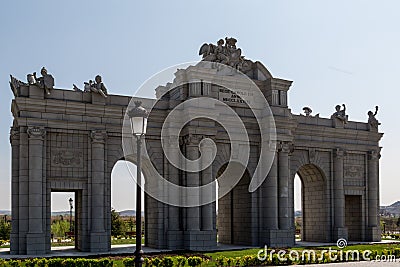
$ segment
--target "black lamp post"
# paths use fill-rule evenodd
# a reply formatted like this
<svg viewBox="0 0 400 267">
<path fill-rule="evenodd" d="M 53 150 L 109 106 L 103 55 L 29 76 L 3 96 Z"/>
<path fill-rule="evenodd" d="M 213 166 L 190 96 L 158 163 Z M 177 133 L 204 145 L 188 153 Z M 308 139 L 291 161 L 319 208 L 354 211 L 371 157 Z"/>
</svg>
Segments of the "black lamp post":
<svg viewBox="0 0 400 267">
<path fill-rule="evenodd" d="M 383 225 L 383 233 L 386 234 L 386 223 L 384 220 Z"/>
<path fill-rule="evenodd" d="M 72 231 L 72 215 L 73 203 L 73 199 L 71 198 L 69 199 L 70 211 L 70 234 Z"/>
<path fill-rule="evenodd" d="M 131 109 L 128 113 L 130 119 L 132 134 L 136 137 L 137 145 L 137 175 L 136 210 L 136 240 L 135 263 L 135 267 L 141 267 L 144 260 L 142 256 L 143 253 L 142 248 L 142 231 L 141 208 L 141 146 L 142 138 L 146 133 L 147 121 L 148 113 L 141 105 L 141 101 L 135 101 L 135 107 Z"/>
</svg>

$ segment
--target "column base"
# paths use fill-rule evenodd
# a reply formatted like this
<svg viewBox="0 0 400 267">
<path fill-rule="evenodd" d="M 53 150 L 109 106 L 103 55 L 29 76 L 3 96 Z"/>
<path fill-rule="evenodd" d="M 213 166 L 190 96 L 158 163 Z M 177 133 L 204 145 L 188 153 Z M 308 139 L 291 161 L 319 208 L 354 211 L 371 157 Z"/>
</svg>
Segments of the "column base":
<svg viewBox="0 0 400 267">
<path fill-rule="evenodd" d="M 107 234 L 107 232 L 93 232 L 95 233 L 90 233 L 90 252 L 106 252 L 111 250 L 111 247 L 109 246 L 109 242 L 108 242 L 110 237 Z"/>
<path fill-rule="evenodd" d="M 19 234 L 17 233 L 11 233 L 10 236 L 10 253 L 11 255 L 15 255 L 19 254 Z"/>
<path fill-rule="evenodd" d="M 167 249 L 175 250 L 184 249 L 184 240 L 183 236 L 184 232 L 180 230 L 168 230 L 167 233 Z"/>
<path fill-rule="evenodd" d="M 293 247 L 295 244 L 295 231 L 292 229 L 285 230 L 273 229 L 269 229 L 267 230 L 263 230 L 260 237 L 259 244 L 257 245 L 262 246 L 266 245 L 269 247 L 275 248 L 288 247 Z"/>
<path fill-rule="evenodd" d="M 26 238 L 26 254 L 29 255 L 42 255 L 46 254 L 46 245 L 45 234 L 43 233 L 27 233 Z"/>
<path fill-rule="evenodd" d="M 342 238 L 348 240 L 348 229 L 345 227 L 338 227 L 334 229 L 333 236 L 334 241 L 336 242 L 337 240 Z"/>
<path fill-rule="evenodd" d="M 213 249 L 216 249 L 217 245 L 217 235 L 216 230 L 208 230 L 204 231 L 198 230 L 189 230 L 184 232 L 184 248 L 189 250 L 198 251 L 205 251 Z"/>
<path fill-rule="evenodd" d="M 367 233 L 366 235 L 367 239 L 366 241 L 372 242 L 376 242 L 381 241 L 381 228 L 378 226 L 374 226 L 372 227 L 368 227 L 367 229 Z"/>
</svg>

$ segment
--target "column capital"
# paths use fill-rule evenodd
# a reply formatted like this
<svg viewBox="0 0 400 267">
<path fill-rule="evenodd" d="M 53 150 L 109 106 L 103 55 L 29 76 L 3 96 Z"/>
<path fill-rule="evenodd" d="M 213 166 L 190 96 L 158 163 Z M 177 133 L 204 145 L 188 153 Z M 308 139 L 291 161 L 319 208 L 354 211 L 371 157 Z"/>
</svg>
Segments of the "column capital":
<svg viewBox="0 0 400 267">
<path fill-rule="evenodd" d="M 283 141 L 281 143 L 280 141 L 278 145 L 277 143 L 277 150 L 280 152 L 291 154 L 294 150 L 294 146 L 293 142 Z"/>
<path fill-rule="evenodd" d="M 346 156 L 347 152 L 343 149 L 339 148 L 335 148 L 337 149 L 334 149 L 333 153 L 335 158 L 339 159 L 343 159 Z"/>
<path fill-rule="evenodd" d="M 107 136 L 107 132 L 104 130 L 92 130 L 90 134 L 91 140 L 92 138 L 92 143 L 102 143 L 104 144 L 106 140 Z"/>
<path fill-rule="evenodd" d="M 213 137 L 211 136 L 202 135 L 194 134 L 190 134 L 185 136 L 184 136 L 180 138 L 180 143 L 186 145 L 199 145 L 200 141 L 206 138 L 213 139 Z"/>
<path fill-rule="evenodd" d="M 372 150 L 368 152 L 368 159 L 371 160 L 379 160 L 381 156 L 380 152 L 380 148 L 379 150 Z"/>
<path fill-rule="evenodd" d="M 46 131 L 44 127 L 40 126 L 29 126 L 27 130 L 27 133 L 30 139 L 38 139 L 43 140 L 46 134 Z"/>
<path fill-rule="evenodd" d="M 13 142 L 18 141 L 19 139 L 19 128 L 14 126 L 13 125 L 10 129 L 10 143 L 13 144 Z"/>
</svg>

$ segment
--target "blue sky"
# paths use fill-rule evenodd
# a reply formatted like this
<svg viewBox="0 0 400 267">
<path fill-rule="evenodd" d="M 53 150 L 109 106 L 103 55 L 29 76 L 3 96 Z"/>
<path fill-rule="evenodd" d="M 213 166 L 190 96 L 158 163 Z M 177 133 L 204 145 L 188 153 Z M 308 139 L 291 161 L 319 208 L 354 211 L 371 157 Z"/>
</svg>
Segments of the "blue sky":
<svg viewBox="0 0 400 267">
<path fill-rule="evenodd" d="M 336 104 L 347 103 L 350 120 L 367 121 L 366 113 L 377 105 L 381 106 L 378 117 L 382 124 L 381 131 L 385 132 L 381 162 L 381 204 L 389 204 L 400 199 L 397 166 L 397 153 L 400 148 L 397 138 L 400 128 L 397 110 L 400 93 L 397 79 L 400 68 L 399 1 L 213 1 L 4 1 L 0 10 L 0 84 L 3 92 L 0 101 L 0 113 L 4 115 L 0 121 L 0 209 L 10 209 L 10 157 L 9 128 L 12 122 L 10 107 L 12 95 L 8 85 L 9 73 L 23 80 L 27 73 L 38 72 L 43 65 L 55 78 L 57 88 L 72 88 L 73 83 L 82 87 L 83 82 L 93 78 L 100 73 L 110 93 L 132 95 L 139 86 L 153 74 L 172 65 L 199 59 L 198 49 L 205 42 L 215 42 L 220 38 L 232 36 L 239 40 L 237 44 L 247 58 L 261 61 L 274 76 L 295 81 L 289 93 L 289 103 L 293 113 L 300 113 L 303 106 L 309 106 L 323 117 L 330 116 Z M 119 196 L 125 196 L 125 183 L 113 180 L 113 187 Z M 64 209 L 55 200 L 54 209 Z M 121 205 L 126 202 L 121 198 Z"/>
</svg>

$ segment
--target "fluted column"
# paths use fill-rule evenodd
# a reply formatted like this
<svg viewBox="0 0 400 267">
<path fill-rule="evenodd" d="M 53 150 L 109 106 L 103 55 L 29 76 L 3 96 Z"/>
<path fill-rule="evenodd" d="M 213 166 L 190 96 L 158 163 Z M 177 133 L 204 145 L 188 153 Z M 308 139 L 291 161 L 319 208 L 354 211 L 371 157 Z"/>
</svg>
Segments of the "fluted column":
<svg viewBox="0 0 400 267">
<path fill-rule="evenodd" d="M 44 207 L 43 198 L 43 145 L 44 139 L 46 132 L 43 127 L 29 127 L 27 131 L 29 138 L 29 206 L 29 233 L 32 234 L 43 233 L 43 205 Z"/>
<path fill-rule="evenodd" d="M 105 212 L 104 208 L 104 204 L 105 168 L 105 142 L 108 134 L 104 131 L 92 131 L 91 133 L 92 145 L 91 143 L 92 151 L 91 150 L 92 158 L 91 162 L 92 164 L 91 192 L 91 232 L 99 233 L 105 231 L 104 222 L 104 216 Z"/>
<path fill-rule="evenodd" d="M 200 207 L 192 207 L 187 209 L 187 220 L 186 224 L 187 230 L 200 230 Z M 198 159 L 199 156 L 198 141 L 196 136 L 190 136 L 187 141 L 186 148 L 186 157 L 191 160 Z M 186 185 L 189 187 L 197 187 L 200 185 L 200 181 L 199 172 L 186 172 Z M 198 198 L 200 195 L 188 195 L 187 198 Z"/>
<path fill-rule="evenodd" d="M 334 180 L 333 184 L 334 190 L 334 218 L 335 234 L 335 238 L 347 238 L 347 232 L 345 228 L 345 206 L 344 183 L 344 165 L 343 167 L 344 161 L 345 151 L 341 149 L 335 149 L 333 157 L 334 173 Z"/>
<path fill-rule="evenodd" d="M 263 200 L 261 203 L 261 209 L 264 215 L 264 220 L 263 225 L 267 229 L 273 230 L 277 230 L 279 227 L 278 219 L 279 215 L 278 208 L 279 205 L 278 200 L 278 154 L 279 153 L 275 152 L 276 154 L 266 180 L 264 181 L 265 185 L 265 190 L 262 192 L 263 196 Z"/>
<path fill-rule="evenodd" d="M 12 227 L 10 240 L 11 238 L 10 251 L 11 254 L 18 254 L 19 248 L 19 148 L 20 150 L 19 143 L 19 138 L 20 136 L 18 127 L 11 127 L 10 132 L 10 141 L 12 149 L 12 185 L 11 189 L 12 199 L 12 207 L 11 214 L 12 218 L 11 225 Z"/>
<path fill-rule="evenodd" d="M 288 142 L 282 142 L 279 147 L 278 160 L 278 169 L 279 179 L 278 183 L 279 187 L 278 195 L 279 207 L 279 229 L 286 230 L 290 228 L 289 213 L 289 202 L 288 204 L 289 198 L 289 153 L 291 152 L 292 144 Z"/>
<path fill-rule="evenodd" d="M 215 208 L 215 202 L 201 206 L 201 223 L 202 221 L 201 228 L 203 230 L 214 230 L 213 223 L 213 212 Z M 212 165 L 211 165 L 205 169 L 201 172 L 202 177 L 202 185 L 210 184 L 213 180 L 212 173 Z M 203 153 L 202 157 L 205 159 L 208 159 L 212 157 L 212 151 L 213 145 L 208 142 L 204 141 L 202 144 L 202 149 Z M 214 198 L 215 200 L 216 188 L 212 187 L 212 188 L 200 196 L 204 199 L 210 199 Z"/>
<path fill-rule="evenodd" d="M 170 205 L 168 205 L 168 230 L 179 230 L 180 223 L 179 218 L 179 207 Z M 169 181 L 174 184 L 179 185 L 179 169 L 174 166 L 170 163 L 168 163 L 168 172 L 167 176 Z M 168 149 L 175 152 L 173 152 L 169 154 L 169 156 L 174 158 L 174 162 L 178 162 L 178 156 L 180 152 L 178 147 L 169 147 Z M 173 189 L 169 187 L 169 191 L 170 190 L 168 194 L 170 198 L 175 198 L 181 196 L 176 196 Z M 174 138 L 178 138 L 176 137 L 170 136 L 170 139 Z M 173 142 L 168 142 L 171 143 Z"/>
<path fill-rule="evenodd" d="M 379 160 L 379 155 L 377 151 L 370 151 L 368 159 L 368 227 L 375 227 L 379 226 L 378 222 L 379 196 L 378 192 L 379 184 L 378 164 Z"/>
</svg>

